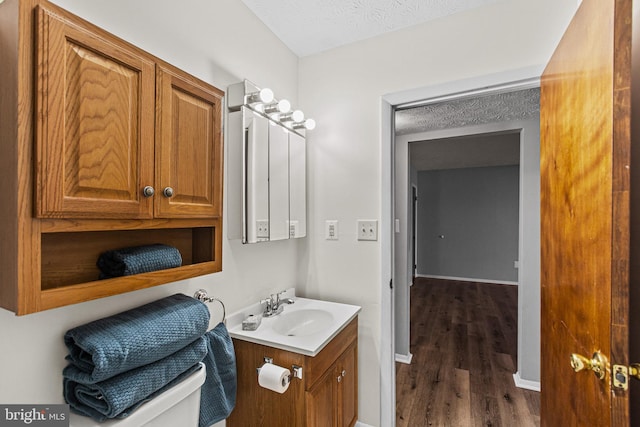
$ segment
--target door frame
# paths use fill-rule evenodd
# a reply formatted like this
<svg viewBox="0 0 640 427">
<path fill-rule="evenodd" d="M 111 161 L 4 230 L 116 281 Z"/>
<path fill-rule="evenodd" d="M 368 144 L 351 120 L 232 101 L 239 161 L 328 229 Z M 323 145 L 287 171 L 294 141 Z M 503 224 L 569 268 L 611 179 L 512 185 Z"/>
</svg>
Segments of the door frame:
<svg viewBox="0 0 640 427">
<path fill-rule="evenodd" d="M 395 384 L 395 340 L 394 303 L 393 290 L 390 286 L 394 278 L 394 215 L 395 195 L 393 190 L 395 186 L 395 134 L 394 111 L 399 106 L 418 106 L 427 103 L 439 102 L 473 96 L 539 87 L 541 74 L 546 64 L 479 76 L 472 78 L 382 95 L 380 99 L 381 186 L 380 281 L 381 302 L 380 381 L 380 425 L 395 426 L 395 407 L 396 403 Z"/>
<path fill-rule="evenodd" d="M 410 271 L 411 275 L 411 280 L 410 287 L 413 283 L 417 274 L 417 247 L 418 219 L 418 188 L 416 183 L 411 184 L 411 195 L 412 199 L 411 201 L 412 205 L 411 212 L 411 248 L 410 252 L 411 256 L 411 267 Z"/>
</svg>

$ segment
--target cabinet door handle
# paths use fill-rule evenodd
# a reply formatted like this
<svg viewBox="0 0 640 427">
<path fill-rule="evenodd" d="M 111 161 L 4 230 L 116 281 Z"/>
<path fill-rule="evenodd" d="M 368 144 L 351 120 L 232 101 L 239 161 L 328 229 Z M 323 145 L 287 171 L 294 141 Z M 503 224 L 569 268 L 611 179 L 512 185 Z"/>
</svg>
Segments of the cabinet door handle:
<svg viewBox="0 0 640 427">
<path fill-rule="evenodd" d="M 152 197 L 155 193 L 155 191 L 153 187 L 151 186 L 145 186 L 142 191 L 144 197 Z"/>
<path fill-rule="evenodd" d="M 341 375 L 343 377 L 347 376 L 346 375 L 346 370 L 342 370 Z"/>
<path fill-rule="evenodd" d="M 174 193 L 174 189 L 171 187 L 165 187 L 163 191 L 164 196 L 168 198 L 169 198 L 173 197 Z"/>
<path fill-rule="evenodd" d="M 338 376 L 337 378 L 337 382 L 340 383 L 342 380 L 342 376 Z"/>
</svg>

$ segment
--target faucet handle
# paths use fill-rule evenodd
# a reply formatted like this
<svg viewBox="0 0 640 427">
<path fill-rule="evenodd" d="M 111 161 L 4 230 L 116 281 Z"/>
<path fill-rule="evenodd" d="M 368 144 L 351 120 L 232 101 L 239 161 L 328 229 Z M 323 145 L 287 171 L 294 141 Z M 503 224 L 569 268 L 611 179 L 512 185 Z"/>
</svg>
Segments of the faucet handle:
<svg viewBox="0 0 640 427">
<path fill-rule="evenodd" d="M 273 302 L 271 298 L 272 297 L 268 298 L 267 298 L 260 301 L 260 304 L 266 304 L 265 312 L 270 313 L 272 309 L 272 304 Z"/>
</svg>

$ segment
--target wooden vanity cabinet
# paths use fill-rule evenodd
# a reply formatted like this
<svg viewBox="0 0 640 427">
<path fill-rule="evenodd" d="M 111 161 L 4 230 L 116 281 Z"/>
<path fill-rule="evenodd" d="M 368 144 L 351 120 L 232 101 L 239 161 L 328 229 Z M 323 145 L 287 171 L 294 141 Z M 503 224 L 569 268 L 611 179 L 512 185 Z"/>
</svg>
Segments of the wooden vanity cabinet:
<svg viewBox="0 0 640 427">
<path fill-rule="evenodd" d="M 222 267 L 222 197 L 223 163 L 222 112 L 223 92 L 125 41 L 44 0 L 6 0 L 0 4 L 0 138 L 0 181 L 9 192 L 0 206 L 0 306 L 21 315 L 220 271 Z M 96 260 L 106 250 L 161 242 L 179 248 L 183 259 L 183 267 L 100 281 Z"/>
<path fill-rule="evenodd" d="M 237 339 L 233 339 L 237 361 L 238 387 L 235 409 L 227 420 L 227 426 L 232 427 L 240 426 L 271 427 L 290 426 L 325 427 L 352 427 L 357 421 L 358 394 L 357 349 L 357 318 L 355 318 L 314 357 L 299 354 Z M 292 365 L 302 366 L 303 370 L 303 379 L 293 378 L 289 388 L 285 393 L 281 394 L 263 388 L 258 385 L 256 369 L 264 364 L 264 357 L 272 357 L 275 364 L 290 369 Z"/>
</svg>

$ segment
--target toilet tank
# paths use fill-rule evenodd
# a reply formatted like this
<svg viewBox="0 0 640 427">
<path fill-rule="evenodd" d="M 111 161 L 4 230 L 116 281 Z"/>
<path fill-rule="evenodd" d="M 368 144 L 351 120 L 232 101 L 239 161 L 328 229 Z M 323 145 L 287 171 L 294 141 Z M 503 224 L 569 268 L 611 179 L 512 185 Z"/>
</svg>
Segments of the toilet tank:
<svg viewBox="0 0 640 427">
<path fill-rule="evenodd" d="M 197 427 L 199 423 L 200 401 L 200 389 L 206 378 L 206 369 L 204 364 L 200 363 L 201 368 L 179 383 L 168 390 L 142 405 L 127 418 L 110 420 L 100 423 L 88 417 L 70 413 L 70 427 L 178 427 Z"/>
</svg>

